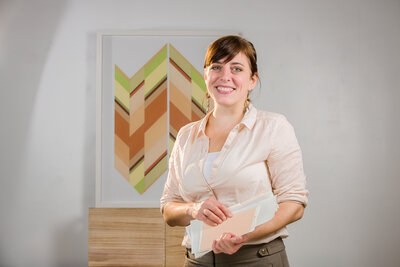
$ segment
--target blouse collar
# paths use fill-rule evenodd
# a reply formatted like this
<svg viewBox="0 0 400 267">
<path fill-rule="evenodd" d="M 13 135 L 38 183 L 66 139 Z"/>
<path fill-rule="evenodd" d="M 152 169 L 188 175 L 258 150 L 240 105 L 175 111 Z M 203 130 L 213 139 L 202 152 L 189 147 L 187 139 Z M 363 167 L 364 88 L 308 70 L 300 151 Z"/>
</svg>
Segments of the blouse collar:
<svg viewBox="0 0 400 267">
<path fill-rule="evenodd" d="M 255 123 L 257 114 L 257 109 L 250 103 L 249 103 L 244 116 L 239 124 L 251 130 L 253 127 Z M 208 112 L 203 119 L 201 119 L 197 134 L 197 136 L 201 135 L 201 134 L 205 135 L 205 128 L 209 118 L 212 113 L 212 111 Z"/>
</svg>

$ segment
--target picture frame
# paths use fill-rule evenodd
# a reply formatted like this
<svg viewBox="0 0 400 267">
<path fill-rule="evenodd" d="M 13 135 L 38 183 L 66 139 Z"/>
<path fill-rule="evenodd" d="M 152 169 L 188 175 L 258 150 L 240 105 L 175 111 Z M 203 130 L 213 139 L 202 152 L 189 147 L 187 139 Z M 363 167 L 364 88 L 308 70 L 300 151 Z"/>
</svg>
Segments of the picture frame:
<svg viewBox="0 0 400 267">
<path fill-rule="evenodd" d="M 148 31 L 106 30 L 97 32 L 96 86 L 96 207 L 120 207 L 153 208 L 159 207 L 159 201 L 166 178 L 169 155 L 179 127 L 184 124 L 184 120 L 174 117 L 173 108 L 184 110 L 190 109 L 188 105 L 175 98 L 175 87 L 171 81 L 176 78 L 178 84 L 182 84 L 179 77 L 174 76 L 178 68 L 192 83 L 192 106 L 195 110 L 190 112 L 193 120 L 201 118 L 201 112 L 205 113 L 202 104 L 201 95 L 205 90 L 205 86 L 198 86 L 201 82 L 204 55 L 209 44 L 219 37 L 232 34 L 240 35 L 233 31 Z M 147 127 L 141 138 L 128 138 L 125 134 L 121 134 L 121 129 L 129 131 L 131 137 L 145 125 L 151 116 L 142 114 L 154 114 L 158 112 L 160 105 L 163 109 L 152 122 L 155 126 Z M 140 95 L 141 86 L 146 87 L 143 91 L 145 100 L 134 100 L 139 98 L 134 94 Z M 162 134 L 158 135 L 160 129 L 167 134 L 164 141 Z M 161 100 L 162 105 L 154 103 Z M 136 78 L 141 75 L 147 78 Z M 145 141 L 154 139 L 159 141 Z M 146 110 L 151 107 L 151 112 Z M 129 140 L 130 144 L 125 143 Z M 140 143 L 141 147 L 137 148 Z"/>
</svg>

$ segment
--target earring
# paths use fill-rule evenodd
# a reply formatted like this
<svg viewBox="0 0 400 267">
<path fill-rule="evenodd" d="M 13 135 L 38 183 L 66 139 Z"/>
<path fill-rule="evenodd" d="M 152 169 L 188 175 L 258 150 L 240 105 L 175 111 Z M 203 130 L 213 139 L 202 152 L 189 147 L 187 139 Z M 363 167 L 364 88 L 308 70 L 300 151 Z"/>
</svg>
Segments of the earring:
<svg viewBox="0 0 400 267">
<path fill-rule="evenodd" d="M 207 106 L 206 108 L 206 112 L 207 114 L 210 110 L 210 104 L 211 98 L 207 90 L 205 97 L 206 97 L 206 100 L 207 104 L 206 102 Z"/>
<path fill-rule="evenodd" d="M 245 101 L 244 106 L 244 111 L 245 113 L 248 109 L 248 107 L 251 101 L 249 95 L 250 95 L 250 91 L 248 91 L 247 98 Z"/>
</svg>

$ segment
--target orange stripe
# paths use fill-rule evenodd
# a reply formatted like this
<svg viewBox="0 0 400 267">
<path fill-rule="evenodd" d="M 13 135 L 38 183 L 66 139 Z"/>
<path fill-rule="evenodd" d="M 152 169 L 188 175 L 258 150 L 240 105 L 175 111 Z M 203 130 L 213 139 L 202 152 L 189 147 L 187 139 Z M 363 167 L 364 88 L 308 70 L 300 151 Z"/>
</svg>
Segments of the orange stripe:
<svg viewBox="0 0 400 267">
<path fill-rule="evenodd" d="M 115 110 L 115 133 L 119 138 L 123 140 L 124 143 L 128 143 L 129 141 L 129 125 L 127 121 Z"/>
<path fill-rule="evenodd" d="M 166 111 L 167 113 L 167 90 L 164 90 L 159 96 L 152 101 L 152 103 L 148 105 L 145 109 L 145 119 L 144 128 L 146 132 Z"/>
<path fill-rule="evenodd" d="M 192 121 L 185 115 L 171 102 L 170 103 L 170 125 L 178 132 L 180 129 L 182 127 Z M 190 114 L 186 114 L 189 115 L 190 117 Z"/>
<path fill-rule="evenodd" d="M 145 97 L 145 101 L 146 100 L 156 91 L 167 81 L 167 76 L 166 79 L 165 77 L 163 81 L 162 79 L 162 83 L 161 81 L 158 86 L 148 95 Z"/>
<path fill-rule="evenodd" d="M 201 119 L 192 109 L 192 121 L 197 121 Z"/>
<path fill-rule="evenodd" d="M 129 142 L 128 143 L 130 150 L 130 159 L 134 157 L 138 152 L 144 148 L 144 136 L 145 128 L 143 125 L 137 129 L 129 138 Z"/>
<path fill-rule="evenodd" d="M 131 96 L 136 93 L 136 91 L 140 89 L 144 84 L 144 80 L 130 93 L 130 97 Z"/>
</svg>

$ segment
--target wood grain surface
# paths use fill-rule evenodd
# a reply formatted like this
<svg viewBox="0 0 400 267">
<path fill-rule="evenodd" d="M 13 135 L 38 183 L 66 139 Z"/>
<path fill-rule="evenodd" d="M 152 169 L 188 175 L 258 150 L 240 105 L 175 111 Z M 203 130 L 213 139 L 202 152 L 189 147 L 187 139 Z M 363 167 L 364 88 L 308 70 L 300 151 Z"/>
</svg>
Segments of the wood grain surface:
<svg viewBox="0 0 400 267">
<path fill-rule="evenodd" d="M 185 227 L 171 227 L 166 224 L 165 223 L 166 227 L 165 229 L 166 235 L 166 253 L 165 251 L 166 262 L 165 266 L 170 267 L 183 266 L 185 256 L 186 249 L 183 247 L 181 245 L 185 230 Z"/>
<path fill-rule="evenodd" d="M 170 227 L 165 224 L 158 208 L 89 208 L 89 221 L 88 266 L 155 266 L 182 266 L 184 259 L 184 254 L 185 250 L 181 245 L 184 232 L 184 227 Z"/>
</svg>

